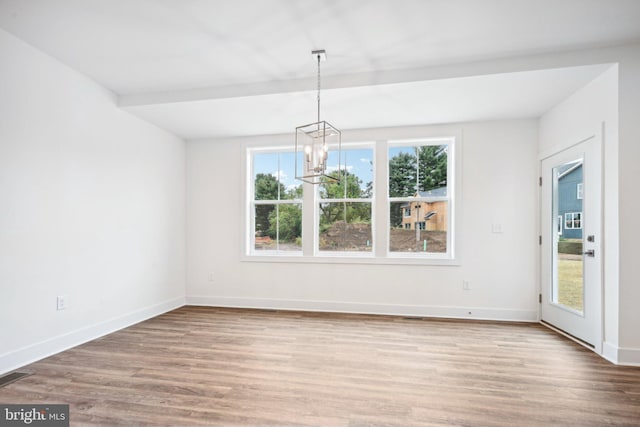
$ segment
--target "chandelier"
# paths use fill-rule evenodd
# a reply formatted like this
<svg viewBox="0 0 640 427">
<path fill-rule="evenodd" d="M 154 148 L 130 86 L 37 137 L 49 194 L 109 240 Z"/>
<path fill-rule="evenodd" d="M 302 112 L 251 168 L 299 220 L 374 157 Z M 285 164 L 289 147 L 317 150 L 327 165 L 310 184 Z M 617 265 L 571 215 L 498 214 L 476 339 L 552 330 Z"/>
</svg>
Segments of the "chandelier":
<svg viewBox="0 0 640 427">
<path fill-rule="evenodd" d="M 313 184 L 317 184 L 329 182 L 338 182 L 343 169 L 340 165 L 342 156 L 341 151 L 341 132 L 336 128 L 327 122 L 320 120 L 320 63 L 326 60 L 326 50 L 313 50 L 312 55 L 317 62 L 317 122 L 296 127 L 295 150 L 295 159 L 296 179 Z"/>
</svg>

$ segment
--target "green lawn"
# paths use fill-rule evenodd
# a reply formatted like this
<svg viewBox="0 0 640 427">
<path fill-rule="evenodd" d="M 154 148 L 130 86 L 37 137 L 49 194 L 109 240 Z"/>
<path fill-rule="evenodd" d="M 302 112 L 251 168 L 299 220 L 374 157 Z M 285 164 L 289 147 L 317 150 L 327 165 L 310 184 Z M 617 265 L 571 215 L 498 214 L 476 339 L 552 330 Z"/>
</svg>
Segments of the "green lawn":
<svg viewBox="0 0 640 427">
<path fill-rule="evenodd" d="M 558 302 L 579 311 L 583 311 L 583 263 L 582 259 L 578 260 L 558 259 Z"/>
</svg>

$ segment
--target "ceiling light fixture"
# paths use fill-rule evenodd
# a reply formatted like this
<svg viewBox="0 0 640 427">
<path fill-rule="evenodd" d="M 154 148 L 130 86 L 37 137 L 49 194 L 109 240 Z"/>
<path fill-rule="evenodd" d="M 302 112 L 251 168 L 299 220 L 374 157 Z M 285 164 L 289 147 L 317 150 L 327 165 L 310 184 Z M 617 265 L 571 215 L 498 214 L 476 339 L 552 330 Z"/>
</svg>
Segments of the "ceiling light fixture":
<svg viewBox="0 0 640 427">
<path fill-rule="evenodd" d="M 317 122 L 296 127 L 295 152 L 295 159 L 296 179 L 313 184 L 318 184 L 328 182 L 339 182 L 341 173 L 344 169 L 341 165 L 341 132 L 336 128 L 327 122 L 320 120 L 320 63 L 326 60 L 326 50 L 313 50 L 312 55 L 317 62 Z"/>
</svg>

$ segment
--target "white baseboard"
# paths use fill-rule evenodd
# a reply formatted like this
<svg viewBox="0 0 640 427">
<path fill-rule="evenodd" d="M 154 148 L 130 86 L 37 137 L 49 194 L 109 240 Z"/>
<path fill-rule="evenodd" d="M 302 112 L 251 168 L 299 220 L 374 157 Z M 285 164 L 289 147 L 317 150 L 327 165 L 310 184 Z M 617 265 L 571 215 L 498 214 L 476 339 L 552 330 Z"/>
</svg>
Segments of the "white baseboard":
<svg viewBox="0 0 640 427">
<path fill-rule="evenodd" d="M 607 360 L 615 364 L 618 364 L 618 347 L 608 342 L 604 342 L 602 348 L 602 352 L 601 356 Z"/>
<path fill-rule="evenodd" d="M 332 312 L 366 314 L 410 316 L 467 319 L 530 322 L 538 322 L 538 314 L 536 310 L 520 310 L 484 308 L 454 307 L 410 305 L 379 304 L 331 301 L 252 298 L 196 296 L 187 296 L 186 301 L 187 305 L 245 308 L 291 310 L 322 312 Z"/>
<path fill-rule="evenodd" d="M 640 366 L 640 349 L 619 347 L 606 342 L 603 345 L 603 352 L 602 356 L 606 359 L 617 365 L 634 366 Z"/>
<path fill-rule="evenodd" d="M 640 366 L 640 349 L 634 348 L 629 348 L 619 347 L 618 350 L 618 364 L 628 366 Z"/>
<path fill-rule="evenodd" d="M 183 306 L 186 298 L 181 297 L 151 306 L 134 312 L 66 333 L 26 347 L 0 355 L 0 374 L 6 373 L 60 352 L 108 334 L 148 319 Z"/>
</svg>

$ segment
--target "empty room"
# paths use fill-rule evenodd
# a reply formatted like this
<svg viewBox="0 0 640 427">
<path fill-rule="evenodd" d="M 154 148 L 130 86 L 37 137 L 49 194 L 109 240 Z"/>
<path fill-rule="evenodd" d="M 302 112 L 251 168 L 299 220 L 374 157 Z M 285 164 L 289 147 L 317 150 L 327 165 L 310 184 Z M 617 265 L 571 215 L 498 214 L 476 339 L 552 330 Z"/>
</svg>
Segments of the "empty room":
<svg viewBox="0 0 640 427">
<path fill-rule="evenodd" d="M 640 426 L 640 263 L 635 258 L 640 240 L 640 1 L 631 0 L 0 0 L 0 425 L 315 426 Z"/>
</svg>

